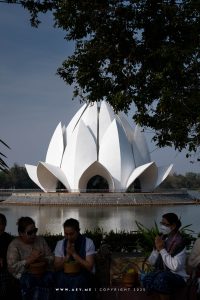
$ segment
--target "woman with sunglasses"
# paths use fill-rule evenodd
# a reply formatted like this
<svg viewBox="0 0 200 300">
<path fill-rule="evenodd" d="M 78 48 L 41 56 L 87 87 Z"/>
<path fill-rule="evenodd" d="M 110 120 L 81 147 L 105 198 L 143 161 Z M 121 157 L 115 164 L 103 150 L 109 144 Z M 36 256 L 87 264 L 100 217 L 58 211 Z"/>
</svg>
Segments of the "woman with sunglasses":
<svg viewBox="0 0 200 300">
<path fill-rule="evenodd" d="M 19 235 L 10 243 L 8 249 L 7 254 L 7 258 L 8 270 L 15 278 L 19 280 L 23 300 L 33 300 L 31 299 L 43 300 L 50 299 L 50 295 L 52 295 L 54 285 L 53 272 L 52 273 L 53 267 L 54 256 L 47 244 L 44 238 L 36 235 L 38 230 L 35 226 L 35 223 L 33 219 L 29 217 L 22 217 L 17 221 Z"/>
<path fill-rule="evenodd" d="M 185 242 L 179 230 L 181 226 L 181 222 L 177 215 L 173 213 L 167 213 L 162 216 L 162 220 L 160 223 L 160 228 L 161 234 L 155 237 L 155 246 L 153 250 L 148 259 L 149 263 L 154 266 L 154 271 L 146 275 L 143 280 L 143 284 L 147 292 L 151 294 L 151 292 L 158 293 L 160 299 L 164 300 L 169 300 L 171 295 L 179 288 L 185 287 L 188 276 L 185 271 L 186 253 Z"/>
</svg>

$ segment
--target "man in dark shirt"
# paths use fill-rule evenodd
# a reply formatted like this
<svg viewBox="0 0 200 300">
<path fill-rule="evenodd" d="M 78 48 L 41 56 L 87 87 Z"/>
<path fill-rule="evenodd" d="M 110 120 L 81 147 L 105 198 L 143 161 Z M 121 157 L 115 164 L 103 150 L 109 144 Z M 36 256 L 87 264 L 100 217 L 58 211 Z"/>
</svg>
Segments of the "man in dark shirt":
<svg viewBox="0 0 200 300">
<path fill-rule="evenodd" d="M 0 213 L 0 299 L 3 300 L 8 298 L 9 284 L 9 282 L 10 276 L 7 270 L 7 259 L 6 261 L 7 250 L 8 246 L 12 239 L 11 235 L 6 232 L 5 231 L 5 227 L 6 229 L 7 222 L 6 218 L 4 214 Z"/>
</svg>

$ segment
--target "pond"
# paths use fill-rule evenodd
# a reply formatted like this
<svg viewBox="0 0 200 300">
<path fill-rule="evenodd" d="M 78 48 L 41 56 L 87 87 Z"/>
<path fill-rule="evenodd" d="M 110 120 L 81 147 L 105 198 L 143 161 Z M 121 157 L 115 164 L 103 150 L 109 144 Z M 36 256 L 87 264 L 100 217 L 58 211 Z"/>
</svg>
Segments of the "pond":
<svg viewBox="0 0 200 300">
<path fill-rule="evenodd" d="M 62 232 L 62 223 L 68 218 L 75 218 L 80 221 L 81 233 L 86 229 L 92 230 L 98 227 L 107 232 L 111 230 L 118 231 L 130 231 L 138 229 L 135 222 L 137 220 L 147 227 L 153 226 L 155 221 L 159 224 L 162 214 L 169 212 L 175 212 L 181 219 L 183 227 L 185 225 L 192 224 L 189 228 L 193 230 L 195 235 L 200 232 L 200 205 L 191 205 L 143 206 L 127 206 L 123 207 L 119 206 L 105 207 L 78 207 L 56 206 L 36 206 L 2 205 L 0 207 L 0 212 L 5 214 L 7 218 L 7 224 L 6 231 L 16 235 L 17 233 L 17 227 L 16 223 L 19 217 L 24 216 L 29 216 L 34 219 L 38 228 L 40 234 L 50 233 L 53 234 L 58 234 Z"/>
</svg>

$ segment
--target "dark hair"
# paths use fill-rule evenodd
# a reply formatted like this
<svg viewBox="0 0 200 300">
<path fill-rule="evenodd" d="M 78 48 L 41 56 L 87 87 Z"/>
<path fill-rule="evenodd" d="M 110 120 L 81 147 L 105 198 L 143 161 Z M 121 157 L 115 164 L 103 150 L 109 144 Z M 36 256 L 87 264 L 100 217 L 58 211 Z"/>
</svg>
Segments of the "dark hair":
<svg viewBox="0 0 200 300">
<path fill-rule="evenodd" d="M 75 219 L 71 218 L 69 219 L 67 219 L 63 224 L 64 229 L 66 227 L 72 227 L 74 229 L 78 232 L 80 231 L 79 221 Z"/>
<path fill-rule="evenodd" d="M 0 213 L 0 224 L 5 225 L 6 227 L 7 224 L 7 220 L 4 214 Z"/>
<path fill-rule="evenodd" d="M 21 231 L 21 233 L 25 232 L 25 231 L 27 227 L 27 226 L 32 224 L 35 225 L 35 223 L 33 219 L 29 217 L 22 217 L 18 219 L 17 223 L 18 227 L 18 232 L 20 233 Z"/>
<path fill-rule="evenodd" d="M 163 215 L 162 218 L 164 218 L 168 221 L 170 225 L 175 224 L 176 226 L 177 231 L 181 226 L 182 224 L 180 220 L 176 214 L 174 213 L 167 213 Z"/>
</svg>

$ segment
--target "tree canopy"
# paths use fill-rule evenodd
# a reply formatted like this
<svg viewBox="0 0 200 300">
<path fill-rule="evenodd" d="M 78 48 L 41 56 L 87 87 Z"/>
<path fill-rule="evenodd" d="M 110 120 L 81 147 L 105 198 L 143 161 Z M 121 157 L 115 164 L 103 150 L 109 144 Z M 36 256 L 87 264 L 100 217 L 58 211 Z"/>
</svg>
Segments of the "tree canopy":
<svg viewBox="0 0 200 300">
<path fill-rule="evenodd" d="M 39 18 L 41 13 L 52 11 L 54 18 L 54 26 L 61 28 L 66 32 L 66 40 L 75 42 L 74 53 L 65 60 L 57 72 L 66 83 L 74 86 L 74 96 L 84 101 L 91 102 L 105 100 L 111 104 L 116 111 L 129 111 L 131 103 L 135 103 L 134 121 L 143 127 L 151 127 L 155 133 L 153 139 L 159 147 L 172 146 L 179 150 L 187 148 L 189 152 L 196 151 L 200 144 L 200 35 L 200 4 L 199 0 L 94 0 L 34 0 L 8 0 L 7 3 L 18 3 L 30 12 L 31 25 L 37 27 L 40 22 Z"/>
</svg>

